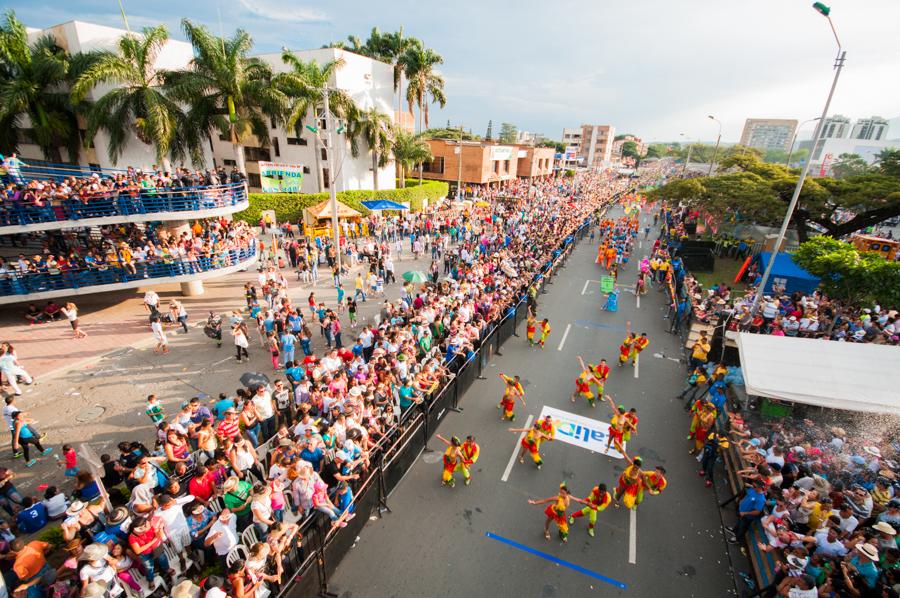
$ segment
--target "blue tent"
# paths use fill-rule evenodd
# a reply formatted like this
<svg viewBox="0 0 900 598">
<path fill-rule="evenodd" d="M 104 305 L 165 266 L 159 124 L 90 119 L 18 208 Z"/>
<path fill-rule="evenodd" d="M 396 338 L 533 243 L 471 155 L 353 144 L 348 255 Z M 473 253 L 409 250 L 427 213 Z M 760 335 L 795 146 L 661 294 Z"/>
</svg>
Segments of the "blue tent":
<svg viewBox="0 0 900 598">
<path fill-rule="evenodd" d="M 820 279 L 812 275 L 795 263 L 788 253 L 778 253 L 775 257 L 775 262 L 764 293 L 770 295 L 774 282 L 784 287 L 787 294 L 797 291 L 805 293 L 812 293 L 818 287 Z M 762 273 L 767 266 L 771 255 L 771 252 L 762 252 L 755 258 L 759 263 L 759 272 Z"/>
<path fill-rule="evenodd" d="M 362 201 L 361 204 L 366 208 L 371 211 L 398 210 L 407 210 L 408 208 L 402 204 L 387 200 L 373 200 L 369 201 Z"/>
</svg>

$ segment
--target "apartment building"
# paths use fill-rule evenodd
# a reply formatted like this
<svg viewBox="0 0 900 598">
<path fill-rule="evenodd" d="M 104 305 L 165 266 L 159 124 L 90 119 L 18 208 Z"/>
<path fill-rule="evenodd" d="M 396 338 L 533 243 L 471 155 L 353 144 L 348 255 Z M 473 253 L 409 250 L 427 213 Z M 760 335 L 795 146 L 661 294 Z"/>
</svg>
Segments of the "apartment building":
<svg viewBox="0 0 900 598">
<path fill-rule="evenodd" d="M 861 140 L 878 141 L 886 139 L 888 131 L 889 124 L 887 120 L 879 116 L 873 116 L 870 118 L 862 118 L 857 120 L 852 129 L 850 136 L 853 139 Z"/>
<path fill-rule="evenodd" d="M 781 150 L 788 151 L 792 139 L 798 124 L 797 119 L 768 119 L 748 118 L 745 122 L 740 141 L 741 145 L 757 148 L 763 150 Z"/>
<path fill-rule="evenodd" d="M 592 125 L 586 124 L 581 126 L 581 144 L 577 155 L 580 163 L 587 168 L 595 169 L 609 166 L 612 158 L 612 146 L 615 134 L 615 127 L 611 125 Z"/>
</svg>

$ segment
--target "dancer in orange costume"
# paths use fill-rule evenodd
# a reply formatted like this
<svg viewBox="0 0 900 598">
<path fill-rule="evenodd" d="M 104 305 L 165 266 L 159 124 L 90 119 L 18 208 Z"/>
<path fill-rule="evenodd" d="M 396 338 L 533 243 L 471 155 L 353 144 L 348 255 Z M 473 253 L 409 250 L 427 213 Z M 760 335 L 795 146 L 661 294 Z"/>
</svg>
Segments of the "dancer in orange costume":
<svg viewBox="0 0 900 598">
<path fill-rule="evenodd" d="M 649 340 L 646 333 L 642 333 L 640 337 L 635 337 L 629 352 L 628 358 L 632 360 L 632 365 L 635 366 L 639 355 L 649 344 Z"/>
<path fill-rule="evenodd" d="M 666 469 L 661 466 L 656 466 L 654 471 L 643 472 L 643 476 L 642 487 L 638 495 L 636 505 L 640 504 L 643 500 L 646 491 L 653 495 L 659 495 L 667 486 Z"/>
<path fill-rule="evenodd" d="M 530 347 L 533 347 L 536 343 L 535 338 L 535 333 L 537 329 L 537 322 L 536 318 L 529 305 L 528 310 L 526 324 L 526 337 L 528 341 Z"/>
<path fill-rule="evenodd" d="M 635 339 L 635 335 L 631 331 L 631 324 L 629 320 L 626 324 L 626 336 L 621 345 L 620 344 L 619 367 L 623 366 L 629 359 Z"/>
<path fill-rule="evenodd" d="M 562 483 L 559 487 L 559 491 L 557 495 L 545 499 L 537 500 L 528 499 L 529 504 L 538 505 L 550 503 L 544 512 L 546 516 L 544 531 L 544 536 L 546 540 L 551 540 L 550 529 L 551 522 L 556 524 L 560 539 L 565 543 L 568 537 L 568 527 L 567 510 L 572 500 L 582 504 L 587 504 L 587 501 L 571 496 L 566 484 Z"/>
<path fill-rule="evenodd" d="M 545 318 L 541 321 L 540 330 L 541 334 L 539 342 L 540 348 L 543 349 L 546 341 L 551 331 L 551 328 L 549 324 L 549 320 Z"/>
<path fill-rule="evenodd" d="M 641 468 L 642 460 L 638 455 L 632 459 L 623 451 L 621 451 L 626 460 L 631 464 L 619 475 L 618 484 L 614 494 L 616 508 L 618 508 L 620 499 L 625 504 L 626 508 L 632 509 L 636 509 L 638 496 L 641 490 L 643 482 L 643 472 Z"/>
<path fill-rule="evenodd" d="M 551 440 L 553 439 L 542 431 L 540 422 L 535 422 L 531 428 L 523 428 L 519 429 L 513 428 L 509 428 L 509 432 L 520 433 L 526 433 L 521 442 L 521 447 L 519 453 L 519 462 L 524 464 L 524 457 L 526 453 L 529 453 L 537 469 L 541 469 L 543 462 L 539 451 L 540 445 L 543 440 Z"/>
<path fill-rule="evenodd" d="M 594 538 L 594 529 L 596 522 L 598 513 L 604 511 L 611 502 L 611 496 L 604 484 L 601 483 L 594 487 L 586 499 L 587 505 L 580 511 L 575 511 L 569 518 L 569 525 L 574 524 L 576 518 L 588 515 L 589 519 L 588 528 L 588 534 Z"/>
<path fill-rule="evenodd" d="M 515 418 L 514 409 L 516 399 L 521 400 L 524 407 L 526 405 L 524 389 L 521 384 L 519 376 L 510 377 L 500 372 L 499 376 L 505 383 L 504 393 L 498 408 L 502 410 L 501 419 L 508 419 L 512 422 Z"/>
<path fill-rule="evenodd" d="M 572 395 L 571 400 L 574 404 L 578 396 L 585 398 L 590 406 L 594 408 L 596 396 L 591 390 L 591 384 L 598 384 L 600 395 L 602 397 L 603 385 L 595 376 L 593 372 L 593 366 L 589 364 L 585 364 L 581 356 L 576 356 L 581 367 L 581 371 L 578 377 L 575 381 L 575 390 Z"/>
<path fill-rule="evenodd" d="M 463 463 L 462 444 L 459 439 L 455 436 L 448 440 L 437 433 L 436 438 L 448 446 L 443 456 L 443 461 L 442 484 L 451 488 L 455 486 L 453 475 L 459 466 Z M 470 483 L 470 478 L 467 468 L 462 469 L 466 485 Z"/>
<path fill-rule="evenodd" d="M 595 366 L 593 366 L 592 371 L 597 389 L 598 396 L 602 396 L 604 391 L 605 385 L 610 373 L 610 369 L 605 359 L 601 359 L 599 363 Z"/>
<path fill-rule="evenodd" d="M 606 395 L 602 398 L 607 401 L 612 409 L 614 414 L 610 422 L 609 432 L 609 436 L 605 450 L 608 454 L 611 445 L 614 445 L 617 451 L 624 453 L 622 445 L 624 438 L 624 432 L 629 423 L 628 419 L 625 414 L 625 409 L 624 405 L 616 405 L 611 396 Z"/>
</svg>

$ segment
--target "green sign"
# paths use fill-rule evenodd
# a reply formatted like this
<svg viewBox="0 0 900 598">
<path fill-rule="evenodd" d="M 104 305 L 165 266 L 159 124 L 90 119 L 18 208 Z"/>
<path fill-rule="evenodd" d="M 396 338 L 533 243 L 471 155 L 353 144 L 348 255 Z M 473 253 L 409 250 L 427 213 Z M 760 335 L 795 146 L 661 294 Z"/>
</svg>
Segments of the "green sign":
<svg viewBox="0 0 900 598">
<path fill-rule="evenodd" d="M 303 166 L 299 164 L 285 164 L 259 161 L 261 187 L 264 193 L 300 192 L 302 184 L 303 174 Z"/>
<path fill-rule="evenodd" d="M 606 294 L 610 294 L 614 291 L 615 283 L 615 279 L 611 276 L 602 276 L 600 280 L 601 292 Z"/>
</svg>

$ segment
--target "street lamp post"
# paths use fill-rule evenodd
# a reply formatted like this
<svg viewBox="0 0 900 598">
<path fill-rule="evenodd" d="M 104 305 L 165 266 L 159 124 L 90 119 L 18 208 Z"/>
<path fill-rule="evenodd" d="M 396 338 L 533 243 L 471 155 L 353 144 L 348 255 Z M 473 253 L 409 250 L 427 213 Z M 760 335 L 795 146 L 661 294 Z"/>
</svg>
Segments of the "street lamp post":
<svg viewBox="0 0 900 598">
<path fill-rule="evenodd" d="M 812 153 L 805 163 L 799 177 L 768 263 L 756 292 L 751 309 L 752 315 L 757 312 L 775 261 L 776 256 L 783 242 L 805 180 L 812 162 Z M 843 50 L 830 16 L 830 8 L 819 2 L 815 2 L 812 6 L 828 20 L 835 38 L 838 48 L 834 66 L 835 74 L 823 111 L 814 131 L 812 145 L 813 151 L 818 142 L 838 80 L 846 58 L 846 54 Z"/>
<path fill-rule="evenodd" d="M 332 118 L 329 101 L 330 91 L 329 87 L 323 90 L 326 134 L 327 151 L 329 167 L 328 172 L 328 183 L 330 199 L 330 204 L 332 212 L 331 220 L 336 262 L 339 278 L 341 270 L 341 253 L 337 203 L 335 184 L 335 177 L 336 155 L 334 145 L 332 139 Z"/>
<path fill-rule="evenodd" d="M 722 126 L 721 122 L 712 115 L 709 115 L 708 118 L 714 121 L 718 124 L 718 135 L 716 143 L 713 157 L 709 167 L 708 176 L 711 176 L 716 162 L 717 156 L 718 151 L 721 139 L 722 130 Z"/>
<path fill-rule="evenodd" d="M 459 144 L 457 149 L 458 157 L 458 177 L 457 184 L 458 182 L 457 191 L 457 201 L 460 201 L 462 198 L 462 190 L 461 186 L 462 170 L 462 152 L 463 130 L 463 126 L 464 125 L 460 124 L 459 131 Z"/>
<path fill-rule="evenodd" d="M 816 121 L 820 120 L 820 117 L 815 117 L 815 118 L 806 120 L 800 123 L 795 131 L 790 145 L 789 152 L 785 165 L 790 168 L 790 162 L 793 152 L 794 146 L 798 136 L 800 129 L 807 123 Z M 810 151 L 810 159 L 815 149 L 815 147 L 812 147 Z"/>
</svg>

